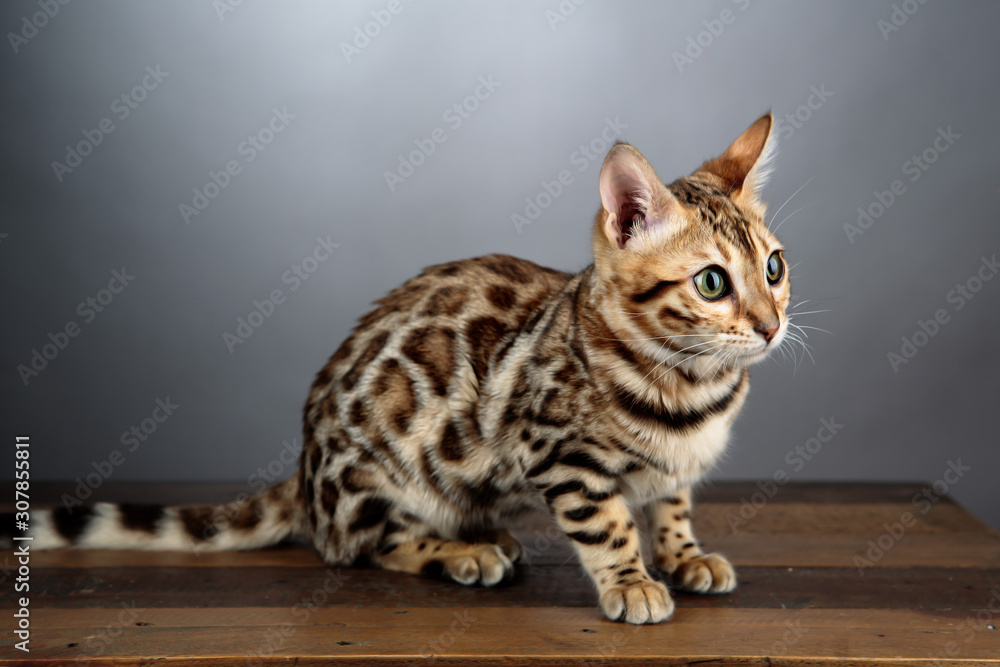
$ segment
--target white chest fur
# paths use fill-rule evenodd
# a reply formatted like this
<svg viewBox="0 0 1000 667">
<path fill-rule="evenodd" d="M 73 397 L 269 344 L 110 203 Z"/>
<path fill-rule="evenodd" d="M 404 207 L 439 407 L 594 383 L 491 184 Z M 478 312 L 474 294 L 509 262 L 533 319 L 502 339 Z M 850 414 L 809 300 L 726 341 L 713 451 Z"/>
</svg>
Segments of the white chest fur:
<svg viewBox="0 0 1000 667">
<path fill-rule="evenodd" d="M 724 451 L 728 442 L 732 420 L 727 415 L 720 415 L 706 422 L 701 428 L 682 435 L 670 433 L 660 430 L 647 434 L 645 451 L 655 451 L 657 460 L 663 464 L 659 469 L 651 466 L 623 477 L 621 483 L 626 500 L 635 507 L 671 495 L 679 489 L 688 488 L 701 479 L 716 463 Z"/>
</svg>

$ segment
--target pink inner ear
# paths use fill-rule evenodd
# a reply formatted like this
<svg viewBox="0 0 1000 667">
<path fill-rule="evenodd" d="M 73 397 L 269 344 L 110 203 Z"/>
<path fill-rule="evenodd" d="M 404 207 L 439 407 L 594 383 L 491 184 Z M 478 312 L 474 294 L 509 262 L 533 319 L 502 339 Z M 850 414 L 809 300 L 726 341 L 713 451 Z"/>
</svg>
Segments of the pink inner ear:
<svg viewBox="0 0 1000 667">
<path fill-rule="evenodd" d="M 633 203 L 626 200 L 619 213 L 608 213 L 605 222 L 605 235 L 620 248 L 624 248 L 637 229 L 647 230 L 662 222 L 649 217 Z"/>
<path fill-rule="evenodd" d="M 602 168 L 599 185 L 603 205 L 607 215 L 604 231 L 607 239 L 620 248 L 624 248 L 635 224 L 636 215 L 640 216 L 639 223 L 645 228 L 650 225 L 647 208 L 652 196 L 652 184 L 646 170 L 653 171 L 644 163 L 644 159 L 632 146 L 616 146 Z"/>
<path fill-rule="evenodd" d="M 617 214 L 607 212 L 603 230 L 606 237 L 613 245 L 620 249 L 624 248 L 627 241 L 627 236 L 623 233 L 619 223 Z"/>
<path fill-rule="evenodd" d="M 641 187 L 639 177 L 628 164 L 621 164 L 621 160 L 615 160 L 605 168 L 601 175 L 600 182 L 600 192 L 605 210 L 611 213 L 619 213 L 635 191 Z"/>
</svg>

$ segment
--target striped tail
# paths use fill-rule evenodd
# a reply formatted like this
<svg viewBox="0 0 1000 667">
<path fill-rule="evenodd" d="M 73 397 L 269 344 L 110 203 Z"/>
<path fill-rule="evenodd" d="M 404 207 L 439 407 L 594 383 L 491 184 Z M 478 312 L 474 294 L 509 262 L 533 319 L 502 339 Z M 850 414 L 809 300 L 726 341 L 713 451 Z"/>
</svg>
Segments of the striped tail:
<svg viewBox="0 0 1000 667">
<path fill-rule="evenodd" d="M 225 504 L 200 506 L 167 506 L 148 504 L 121 504 L 100 502 L 76 507 L 31 511 L 30 532 L 32 549 L 72 548 L 201 551 L 243 550 L 265 547 L 302 534 L 306 519 L 298 493 L 299 483 L 297 475 L 257 495 Z M 13 527 L 13 517 L 6 513 L 1 519 Z M 4 538 L 10 539 L 9 529 L 5 524 Z"/>
</svg>

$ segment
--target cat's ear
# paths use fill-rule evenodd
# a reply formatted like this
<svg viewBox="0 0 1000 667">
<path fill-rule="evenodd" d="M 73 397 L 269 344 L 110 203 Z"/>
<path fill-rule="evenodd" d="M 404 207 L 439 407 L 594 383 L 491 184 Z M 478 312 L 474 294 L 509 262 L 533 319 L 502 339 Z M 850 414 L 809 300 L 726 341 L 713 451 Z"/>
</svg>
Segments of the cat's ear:
<svg viewBox="0 0 1000 667">
<path fill-rule="evenodd" d="M 777 138 L 775 134 L 772 114 L 768 112 L 761 117 L 736 139 L 722 155 L 703 164 L 698 170 L 711 173 L 721 179 L 728 190 L 732 198 L 756 201 L 771 171 L 771 164 L 777 148 Z"/>
<path fill-rule="evenodd" d="M 599 187 L 604 213 L 603 233 L 611 245 L 623 249 L 630 240 L 645 231 L 652 231 L 667 222 L 670 209 L 675 201 L 644 156 L 634 147 L 625 143 L 617 143 L 610 150 L 602 166 L 599 182 Z"/>
</svg>

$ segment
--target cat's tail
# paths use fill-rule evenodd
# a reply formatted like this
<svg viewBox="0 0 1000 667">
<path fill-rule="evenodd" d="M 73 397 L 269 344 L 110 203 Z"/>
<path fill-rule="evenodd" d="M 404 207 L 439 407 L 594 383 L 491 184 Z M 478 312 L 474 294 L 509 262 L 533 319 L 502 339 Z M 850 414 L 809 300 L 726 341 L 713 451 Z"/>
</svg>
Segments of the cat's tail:
<svg viewBox="0 0 1000 667">
<path fill-rule="evenodd" d="M 148 504 L 119 504 L 102 502 L 61 507 L 56 509 L 31 511 L 28 532 L 30 549 L 78 548 L 212 551 L 254 549 L 270 545 L 301 535 L 305 526 L 304 505 L 299 497 L 299 479 L 297 475 L 261 493 L 225 504 L 194 506 L 168 506 Z M 11 542 L 13 537 L 24 533 L 17 531 L 16 514 L 3 512 L 0 516 L 0 542 Z"/>
</svg>

